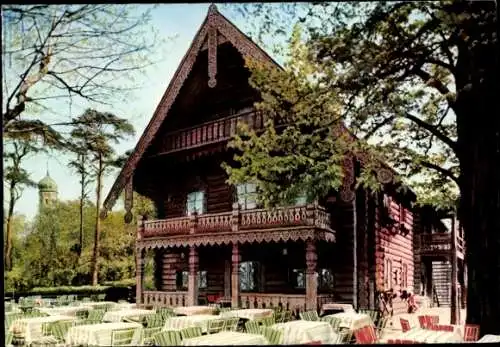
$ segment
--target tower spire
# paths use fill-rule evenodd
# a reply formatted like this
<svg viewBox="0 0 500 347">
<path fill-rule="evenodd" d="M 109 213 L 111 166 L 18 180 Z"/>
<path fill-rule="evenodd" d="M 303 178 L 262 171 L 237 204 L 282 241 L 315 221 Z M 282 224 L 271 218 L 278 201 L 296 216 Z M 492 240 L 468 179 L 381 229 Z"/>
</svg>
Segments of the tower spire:
<svg viewBox="0 0 500 347">
<path fill-rule="evenodd" d="M 217 5 L 216 7 L 215 3 L 211 3 L 208 10 L 209 13 L 214 13 L 218 12 Z"/>
<path fill-rule="evenodd" d="M 46 176 L 50 176 L 49 173 L 49 164 L 47 159 L 46 164 Z"/>
</svg>

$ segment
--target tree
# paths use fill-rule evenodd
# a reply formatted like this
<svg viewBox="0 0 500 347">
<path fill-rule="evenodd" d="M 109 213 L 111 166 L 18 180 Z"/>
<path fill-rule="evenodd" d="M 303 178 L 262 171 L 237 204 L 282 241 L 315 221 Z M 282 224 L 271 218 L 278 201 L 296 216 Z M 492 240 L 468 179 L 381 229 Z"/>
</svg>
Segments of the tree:
<svg viewBox="0 0 500 347">
<path fill-rule="evenodd" d="M 132 5 L 101 4 L 79 5 L 19 5 L 2 5 L 2 74 L 4 78 L 2 90 L 3 94 L 3 127 L 5 135 L 22 132 L 33 132 L 42 133 L 48 128 L 67 125 L 70 121 L 61 119 L 54 122 L 40 119 L 40 111 L 49 111 L 52 115 L 60 115 L 61 104 L 58 100 L 67 101 L 70 107 L 73 101 L 85 101 L 108 104 L 118 96 L 125 98 L 127 92 L 131 90 L 135 71 L 141 70 L 151 63 L 152 49 L 158 44 L 155 33 L 149 27 L 150 15 L 149 8 L 143 11 Z"/>
<path fill-rule="evenodd" d="M 458 211 L 467 242 L 466 259 L 469 271 L 468 286 L 467 322 L 480 325 L 482 334 L 500 334 L 500 304 L 496 296 L 500 289 L 500 259 L 495 245 L 499 243 L 500 217 L 500 161 L 498 153 L 500 126 L 499 117 L 489 117 L 498 107 L 493 94 L 498 67 L 496 2 L 441 1 L 431 2 L 325 3 L 302 5 L 270 8 L 269 4 L 243 5 L 243 13 L 249 18 L 258 13 L 273 35 L 285 32 L 281 26 L 286 20 L 275 21 L 276 11 L 282 16 L 294 16 L 305 30 L 303 34 L 296 28 L 292 40 L 288 63 L 283 70 L 249 61 L 248 65 L 253 72 L 251 82 L 262 93 L 262 102 L 257 104 L 270 118 L 262 135 L 245 128 L 232 144 L 241 152 L 227 169 L 233 182 L 248 180 L 256 182 L 268 203 L 289 199 L 304 189 L 314 198 L 339 187 L 342 174 L 341 159 L 351 155 L 365 159 L 357 184 L 376 191 L 381 185 L 374 178 L 382 162 L 387 162 L 399 171 L 397 178 L 416 190 L 420 203 L 431 203 L 439 207 Z M 276 131 L 275 124 L 289 124 Z"/>
<path fill-rule="evenodd" d="M 134 134 L 133 126 L 126 120 L 118 117 L 110 113 L 104 113 L 89 109 L 80 116 L 74 119 L 75 124 L 80 124 L 71 132 L 72 138 L 84 144 L 82 148 L 86 149 L 89 155 L 89 159 L 92 164 L 92 169 L 96 178 L 96 205 L 94 243 L 94 249 L 92 259 L 92 284 L 97 285 L 99 272 L 98 267 L 100 232 L 101 226 L 100 221 L 99 210 L 101 206 L 102 182 L 105 173 L 112 168 L 118 167 L 116 162 L 120 161 L 110 143 L 117 143 L 122 139 Z"/>
<path fill-rule="evenodd" d="M 12 256 L 13 218 L 15 205 L 21 197 L 24 188 L 36 186 L 36 183 L 31 180 L 28 173 L 21 165 L 23 160 L 36 151 L 36 149 L 29 140 L 23 140 L 10 143 L 11 150 L 4 148 L 4 160 L 7 165 L 4 172 L 4 181 L 7 185 L 9 194 L 6 223 L 6 240 L 4 248 L 4 258 L 6 271 L 10 271 L 12 268 Z"/>
<path fill-rule="evenodd" d="M 80 208 L 79 215 L 80 225 L 79 242 L 76 248 L 78 254 L 80 257 L 82 251 L 83 243 L 83 231 L 84 209 L 85 200 L 88 198 L 88 193 L 87 189 L 90 182 L 90 170 L 87 165 L 88 160 L 85 146 L 81 143 L 73 143 L 72 150 L 76 157 L 75 159 L 70 161 L 69 165 L 75 172 L 79 174 L 80 178 L 79 182 L 80 184 Z"/>
</svg>

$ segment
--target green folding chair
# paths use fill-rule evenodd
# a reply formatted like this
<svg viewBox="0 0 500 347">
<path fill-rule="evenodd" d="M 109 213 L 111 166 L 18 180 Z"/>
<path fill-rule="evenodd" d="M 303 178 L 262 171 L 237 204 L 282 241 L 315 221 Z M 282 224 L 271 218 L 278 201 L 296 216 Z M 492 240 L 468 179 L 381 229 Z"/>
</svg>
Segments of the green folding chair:
<svg viewBox="0 0 500 347">
<path fill-rule="evenodd" d="M 141 345 L 146 346 L 150 346 L 154 345 L 154 343 L 153 336 L 158 333 L 161 332 L 162 327 L 159 327 L 155 328 L 143 328 L 141 331 Z"/>
<path fill-rule="evenodd" d="M 225 323 L 223 329 L 225 331 L 237 331 L 238 327 L 239 319 L 240 321 L 239 317 L 233 317 L 225 319 Z"/>
<path fill-rule="evenodd" d="M 293 313 L 292 311 L 288 310 L 286 310 L 285 313 L 285 322 L 288 322 L 294 320 Z"/>
<path fill-rule="evenodd" d="M 207 333 L 210 334 L 217 333 L 223 331 L 225 323 L 225 319 L 214 319 L 216 320 L 211 320 L 208 322 L 208 326 Z"/>
<path fill-rule="evenodd" d="M 101 309 L 93 309 L 95 310 L 90 310 L 88 316 L 86 320 L 85 319 L 86 324 L 97 324 L 101 323 L 104 317 L 105 313 L 105 311 Z"/>
<path fill-rule="evenodd" d="M 267 339 L 270 345 L 279 345 L 283 343 L 283 331 L 269 327 L 265 326 L 261 327 L 261 332 L 263 336 Z"/>
<path fill-rule="evenodd" d="M 146 327 L 148 328 L 152 328 L 161 327 L 164 325 L 164 321 L 165 321 L 163 317 L 160 313 L 156 313 L 154 314 L 145 316 Z"/>
<path fill-rule="evenodd" d="M 180 332 L 181 331 L 174 330 L 172 331 L 163 331 L 154 335 L 153 336 L 154 344 L 157 346 L 180 346 L 182 343 L 182 338 Z"/>
<path fill-rule="evenodd" d="M 180 331 L 182 339 L 186 339 L 193 338 L 197 337 L 202 336 L 202 330 L 200 326 L 195 326 L 191 327 L 185 328 Z"/>
<path fill-rule="evenodd" d="M 328 322 L 332 327 L 335 332 L 336 330 L 336 332 L 340 330 L 340 324 L 342 321 L 340 318 L 336 317 L 327 316 L 322 318 L 322 321 Z"/>
<path fill-rule="evenodd" d="M 112 331 L 111 340 L 111 346 L 118 346 L 129 345 L 133 342 L 132 341 L 135 331 L 135 329 L 125 329 L 123 330 L 116 330 Z"/>
<path fill-rule="evenodd" d="M 301 320 L 312 321 L 319 321 L 320 319 L 318 314 L 317 311 L 308 311 L 304 312 L 300 312 L 299 315 L 301 319 Z"/>
<path fill-rule="evenodd" d="M 352 330 L 348 329 L 344 329 L 340 331 L 339 331 L 337 337 L 338 335 L 336 344 L 351 344 L 352 340 L 352 336 L 353 334 Z"/>
<path fill-rule="evenodd" d="M 261 330 L 260 327 L 259 322 L 258 322 L 254 320 L 247 320 L 249 321 L 245 322 L 245 329 L 247 333 L 254 334 L 260 334 Z"/>
<path fill-rule="evenodd" d="M 286 312 L 284 311 L 278 311 L 274 313 L 275 318 L 275 322 L 278 323 L 284 323 L 286 318 Z"/>
<path fill-rule="evenodd" d="M 375 325 L 378 323 L 379 319 L 379 315 L 380 315 L 379 311 L 367 309 L 361 309 L 360 308 L 359 313 L 363 314 L 367 314 Z"/>
<path fill-rule="evenodd" d="M 262 325 L 265 326 L 270 326 L 275 324 L 276 323 L 275 318 L 274 316 L 270 316 L 272 317 L 267 317 L 256 320 Z"/>
</svg>

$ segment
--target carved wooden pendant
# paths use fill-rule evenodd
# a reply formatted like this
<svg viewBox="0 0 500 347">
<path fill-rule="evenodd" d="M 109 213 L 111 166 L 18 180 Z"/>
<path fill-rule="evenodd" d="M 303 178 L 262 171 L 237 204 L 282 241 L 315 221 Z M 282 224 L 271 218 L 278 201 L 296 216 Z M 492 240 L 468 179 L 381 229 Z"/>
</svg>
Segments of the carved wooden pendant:
<svg viewBox="0 0 500 347">
<path fill-rule="evenodd" d="M 208 78 L 209 76 L 208 85 L 210 88 L 214 88 L 217 83 L 216 79 L 217 69 L 217 30 L 215 26 L 211 26 L 208 33 Z"/>
<path fill-rule="evenodd" d="M 133 190 L 132 177 L 127 184 L 125 188 L 125 198 L 124 205 L 126 213 L 124 217 L 125 223 L 129 224 L 132 221 L 133 217 L 132 213 L 133 203 Z"/>
</svg>

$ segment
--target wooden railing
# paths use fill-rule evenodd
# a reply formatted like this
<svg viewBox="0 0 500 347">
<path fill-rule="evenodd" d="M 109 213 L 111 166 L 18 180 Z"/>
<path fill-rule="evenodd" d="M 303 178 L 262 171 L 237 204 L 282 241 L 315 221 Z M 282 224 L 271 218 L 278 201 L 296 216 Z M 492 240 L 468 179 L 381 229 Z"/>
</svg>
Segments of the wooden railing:
<svg viewBox="0 0 500 347">
<path fill-rule="evenodd" d="M 265 120 L 261 113 L 253 110 L 251 111 L 237 114 L 227 117 L 204 123 L 191 127 L 167 133 L 162 146 L 162 153 L 167 153 L 196 147 L 226 140 L 232 137 L 236 132 L 238 122 L 242 122 L 248 124 L 250 128 L 257 130 L 263 128 Z"/>
<path fill-rule="evenodd" d="M 451 233 L 434 233 L 430 234 L 424 234 L 420 236 L 420 252 L 423 253 L 429 252 L 428 253 L 447 251 L 451 251 L 451 245 L 452 237 Z M 457 252 L 464 254 L 464 242 L 463 238 L 457 236 L 456 245 Z"/>
<path fill-rule="evenodd" d="M 165 291 L 143 291 L 143 305 L 164 306 L 170 306 L 168 307 L 177 306 L 186 306 L 187 302 L 187 291 L 163 292 Z"/>
<path fill-rule="evenodd" d="M 306 298 L 305 294 L 280 294 L 258 293 L 242 293 L 240 296 L 241 307 L 246 308 L 265 308 L 278 307 L 298 313 L 306 310 Z M 332 300 L 332 296 L 325 294 L 319 294 L 317 297 L 317 305 L 319 310 L 321 309 L 322 305 Z"/>
<path fill-rule="evenodd" d="M 160 220 L 145 221 L 139 225 L 138 230 L 140 237 L 153 237 L 183 234 L 209 233 L 212 232 L 225 232 L 254 229 L 272 229 L 284 227 L 292 227 L 309 226 L 325 230 L 330 230 L 330 217 L 323 207 L 316 205 L 281 207 L 273 209 L 264 209 L 240 210 L 237 204 L 235 204 L 232 211 L 215 214 L 208 214 L 198 215 L 194 214 L 190 216 Z"/>
</svg>

